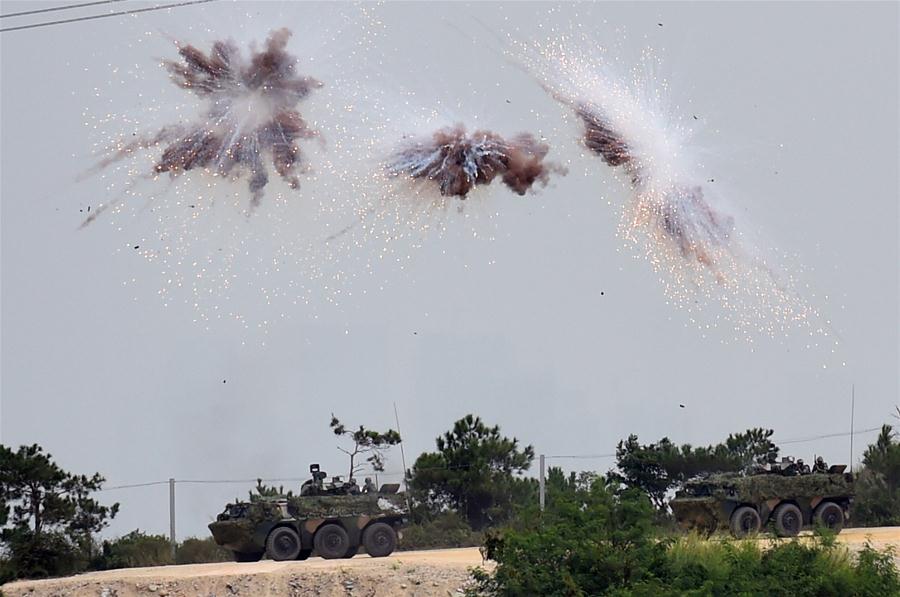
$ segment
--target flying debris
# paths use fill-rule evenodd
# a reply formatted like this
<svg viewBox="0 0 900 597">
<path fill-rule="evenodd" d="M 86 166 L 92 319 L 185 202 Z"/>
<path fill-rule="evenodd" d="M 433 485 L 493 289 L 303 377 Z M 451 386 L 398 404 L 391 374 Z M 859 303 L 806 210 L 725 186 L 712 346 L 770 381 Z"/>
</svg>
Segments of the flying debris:
<svg viewBox="0 0 900 597">
<path fill-rule="evenodd" d="M 627 174 L 637 197 L 643 219 L 666 237 L 684 259 L 692 259 L 706 267 L 716 270 L 718 256 L 727 251 L 734 225 L 733 217 L 717 212 L 705 199 L 702 186 L 667 179 L 661 184 L 652 168 L 654 160 L 643 156 L 638 157 L 625 138 L 606 117 L 602 108 L 588 103 L 579 103 L 572 107 L 585 126 L 583 142 L 588 149 L 602 157 L 605 163 L 612 167 L 622 167 Z"/>
<path fill-rule="evenodd" d="M 499 175 L 502 182 L 519 195 L 525 195 L 538 182 L 545 187 L 551 173 L 565 174 L 565 170 L 557 165 L 543 161 L 549 150 L 548 144 L 536 140 L 532 134 L 522 133 L 509 140 L 492 131 L 478 130 L 470 135 L 462 124 L 437 130 L 431 137 L 408 140 L 391 157 L 387 166 L 387 173 L 391 176 L 429 181 L 438 187 L 441 195 L 464 198 L 476 185 L 488 185 Z"/>
<path fill-rule="evenodd" d="M 96 166 L 93 171 L 102 169 L 141 150 L 165 146 L 153 168 L 154 174 L 168 173 L 173 177 L 198 168 L 222 177 L 247 178 L 251 208 L 259 205 L 269 178 L 265 160 L 270 160 L 275 172 L 293 188 L 299 187 L 298 167 L 304 163 L 299 141 L 317 136 L 296 109 L 297 103 L 323 84 L 313 78 L 300 75 L 295 70 L 297 59 L 285 50 L 292 32 L 284 28 L 271 32 L 262 50 L 251 50 L 249 58 L 244 58 L 234 41 L 215 41 L 208 55 L 191 44 L 177 45 L 181 60 L 165 60 L 163 64 L 170 74 L 173 83 L 203 99 L 205 106 L 200 117 L 192 122 L 173 124 L 123 145 Z M 88 223 L 99 215 L 99 209 L 84 223 Z"/>
<path fill-rule="evenodd" d="M 689 310 L 691 321 L 708 329 L 727 319 L 747 338 L 754 330 L 772 336 L 785 334 L 790 327 L 800 326 L 827 337 L 831 332 L 816 310 L 797 292 L 795 277 L 769 260 L 777 257 L 777 251 L 754 246 L 746 230 L 737 229 L 734 218 L 721 207 L 711 186 L 715 179 L 702 175 L 703 164 L 687 142 L 693 131 L 667 108 L 668 82 L 654 78 L 655 64 L 638 64 L 628 78 L 616 74 L 603 47 L 579 47 L 562 38 L 546 42 L 525 42 L 518 57 L 552 97 L 567 108 L 580 125 L 582 145 L 620 175 L 629 191 L 623 210 L 619 234 L 645 258 L 660 275 L 668 298 Z M 710 302 L 719 304 L 725 311 L 701 313 Z M 685 115 L 692 123 L 700 118 L 690 112 Z M 652 52 L 647 52 L 643 60 L 653 60 Z"/>
</svg>

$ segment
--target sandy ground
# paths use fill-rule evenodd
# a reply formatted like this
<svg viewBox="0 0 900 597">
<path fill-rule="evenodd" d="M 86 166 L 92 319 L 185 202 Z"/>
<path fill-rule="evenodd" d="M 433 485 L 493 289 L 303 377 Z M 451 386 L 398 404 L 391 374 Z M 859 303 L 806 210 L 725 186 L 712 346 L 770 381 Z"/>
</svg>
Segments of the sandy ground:
<svg viewBox="0 0 900 597">
<path fill-rule="evenodd" d="M 223 597 L 235 595 L 268 597 L 281 596 L 379 596 L 460 597 L 468 581 L 470 568 L 484 565 L 478 548 L 459 549 L 410 552 L 400 552 L 386 558 L 374 559 L 362 554 L 348 560 L 325 560 L 314 558 L 301 562 L 222 563 L 129 569 L 90 573 L 62 579 L 17 582 L 3 586 L 3 594 L 8 597 L 151 597 Z M 846 529 L 837 538 L 851 549 L 858 549 L 867 542 L 880 549 L 891 546 L 900 551 L 900 527 Z M 900 552 L 897 561 L 900 566 Z"/>
<path fill-rule="evenodd" d="M 89 597 L 219 597 L 236 595 L 268 597 L 281 596 L 366 596 L 461 597 L 469 579 L 469 569 L 483 564 L 478 548 L 400 552 L 385 558 L 371 558 L 363 554 L 350 559 L 328 560 L 314 558 L 301 562 L 220 563 L 127 569 L 88 573 L 68 578 L 10 583 L 1 588 L 5 597 Z"/>
</svg>

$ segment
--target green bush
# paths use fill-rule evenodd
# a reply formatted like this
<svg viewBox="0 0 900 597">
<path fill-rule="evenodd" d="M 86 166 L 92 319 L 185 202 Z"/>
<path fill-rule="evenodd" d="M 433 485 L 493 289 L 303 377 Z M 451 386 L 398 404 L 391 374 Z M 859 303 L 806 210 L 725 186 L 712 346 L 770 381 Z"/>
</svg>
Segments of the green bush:
<svg viewBox="0 0 900 597">
<path fill-rule="evenodd" d="M 483 534 L 472 529 L 464 518 L 452 511 L 448 511 L 440 514 L 433 519 L 409 525 L 402 529 L 403 537 L 398 546 L 399 550 L 413 550 L 451 548 L 481 546 L 483 538 Z"/>
<path fill-rule="evenodd" d="M 232 553 L 216 544 L 212 537 L 201 538 L 188 538 L 178 546 L 176 553 L 176 564 L 187 564 L 217 562 L 228 561 L 232 561 Z"/>
<path fill-rule="evenodd" d="M 171 545 L 168 538 L 163 535 L 149 535 L 136 530 L 112 541 L 103 541 L 101 554 L 93 566 L 98 569 L 110 569 L 167 565 L 175 563 L 171 551 Z"/>
<path fill-rule="evenodd" d="M 756 595 L 789 596 L 900 596 L 900 579 L 892 550 L 878 551 L 867 544 L 856 556 L 829 537 L 817 537 L 811 542 L 773 541 L 769 546 L 756 541 L 706 540 L 692 535 L 678 538 L 660 537 L 654 527 L 654 511 L 646 494 L 622 489 L 598 478 L 588 487 L 578 487 L 568 493 L 558 495 L 550 508 L 531 525 L 489 533 L 484 545 L 487 557 L 498 563 L 492 574 L 476 569 L 474 594 L 505 596 L 556 595 L 674 596 Z"/>
<path fill-rule="evenodd" d="M 42 578 L 68 575 L 81 571 L 87 562 L 80 550 L 63 533 L 46 531 L 37 536 L 29 530 L 19 528 L 7 533 L 5 539 L 7 552 L 0 566 L 0 584 L 19 578 Z"/>
</svg>

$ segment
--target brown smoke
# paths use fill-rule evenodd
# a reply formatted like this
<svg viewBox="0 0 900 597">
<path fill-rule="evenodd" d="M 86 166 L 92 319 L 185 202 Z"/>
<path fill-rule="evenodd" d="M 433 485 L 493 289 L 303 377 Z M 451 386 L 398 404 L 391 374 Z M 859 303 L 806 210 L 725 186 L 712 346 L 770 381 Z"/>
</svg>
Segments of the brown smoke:
<svg viewBox="0 0 900 597">
<path fill-rule="evenodd" d="M 309 126 L 296 109 L 296 105 L 322 84 L 313 78 L 298 75 L 295 71 L 296 58 L 285 51 L 292 32 L 284 28 L 271 32 L 262 50 L 252 49 L 249 58 L 245 60 L 234 41 L 215 41 L 208 54 L 192 45 L 179 45 L 180 61 L 167 60 L 163 63 L 175 85 L 193 93 L 207 102 L 204 116 L 197 121 L 167 126 L 153 134 L 145 135 L 117 147 L 88 173 L 102 169 L 141 150 L 164 146 L 152 170 L 156 174 L 167 172 L 173 175 L 196 169 L 205 169 L 222 176 L 246 176 L 251 194 L 251 206 L 258 206 L 269 177 L 266 161 L 270 161 L 275 172 L 294 189 L 300 185 L 297 170 L 304 160 L 298 141 L 315 137 L 317 133 Z"/>
<path fill-rule="evenodd" d="M 715 259 L 713 251 L 726 246 L 729 242 L 734 225 L 733 218 L 718 212 L 705 199 L 702 187 L 675 184 L 668 188 L 656 191 L 656 199 L 650 202 L 653 218 L 660 229 L 685 259 L 692 259 L 715 270 Z M 632 186 L 641 198 L 649 174 L 636 160 L 628 143 L 608 122 L 599 111 L 588 104 L 568 102 L 585 125 L 583 140 L 586 147 L 599 156 L 611 167 L 623 167 L 630 177 Z"/>
<path fill-rule="evenodd" d="M 436 131 L 431 138 L 411 143 L 395 154 L 388 170 L 395 175 L 407 175 L 414 179 L 422 179 L 432 181 L 437 185 L 442 195 L 464 198 L 476 185 L 488 185 L 498 176 L 512 190 L 521 196 L 527 193 L 537 181 L 546 186 L 551 172 L 564 174 L 565 170 L 559 166 L 543 161 L 549 150 L 548 144 L 536 140 L 532 134 L 520 134 L 508 141 L 498 134 L 490 131 L 479 130 L 469 135 L 462 124 Z"/>
<path fill-rule="evenodd" d="M 581 105 L 574 108 L 577 114 L 585 124 L 585 131 L 583 139 L 585 146 L 596 154 L 600 155 L 609 166 L 614 167 L 626 164 L 632 160 L 629 147 L 622 138 L 613 131 L 606 122 L 587 106 Z"/>
<path fill-rule="evenodd" d="M 291 32 L 285 28 L 271 33 L 262 52 L 252 53 L 249 63 L 243 62 L 234 41 L 215 42 L 208 56 L 190 44 L 179 49 L 183 62 L 169 61 L 165 63 L 175 84 L 202 97 L 210 97 L 213 101 L 208 114 L 208 121 L 194 128 L 166 148 L 155 167 L 155 171 L 176 173 L 197 168 L 212 168 L 222 175 L 228 175 L 234 169 L 250 171 L 248 185 L 252 194 L 251 205 L 258 205 L 268 178 L 261 154 L 266 150 L 271 151 L 272 164 L 276 172 L 295 189 L 300 185 L 294 169 L 303 160 L 298 141 L 317 135 L 294 108 L 297 102 L 322 85 L 316 79 L 295 75 L 296 59 L 285 51 Z M 234 100 L 248 94 L 257 94 L 271 106 L 270 116 L 252 130 L 242 130 L 239 123 L 228 123 Z M 226 126 L 214 126 L 223 121 Z"/>
</svg>

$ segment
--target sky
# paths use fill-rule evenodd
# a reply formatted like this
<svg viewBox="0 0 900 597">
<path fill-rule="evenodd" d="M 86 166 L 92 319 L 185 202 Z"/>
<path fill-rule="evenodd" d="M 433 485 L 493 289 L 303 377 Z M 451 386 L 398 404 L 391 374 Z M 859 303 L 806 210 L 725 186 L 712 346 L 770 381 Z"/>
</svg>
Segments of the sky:
<svg viewBox="0 0 900 597">
<path fill-rule="evenodd" d="M 392 3 L 373 5 L 225 1 L 0 34 L 0 239 L 1 243 L 0 438 L 5 445 L 40 443 L 67 471 L 104 474 L 108 487 L 176 480 L 178 537 L 199 536 L 228 500 L 245 496 L 253 478 L 302 478 L 313 461 L 335 475 L 347 466 L 327 423 L 332 412 L 349 425 L 394 428 L 396 404 L 407 466 L 466 413 L 475 413 L 568 470 L 609 470 L 616 443 L 633 432 L 647 443 L 667 436 L 677 443 L 710 444 L 750 427 L 774 428 L 776 441 L 843 434 L 784 446 L 785 454 L 848 461 L 852 390 L 856 430 L 888 423 L 900 398 L 898 335 L 898 163 L 898 5 L 894 3 Z M 505 53 L 509 42 L 542 39 L 575 26 L 587 31 L 627 66 L 652 47 L 676 117 L 694 120 L 691 144 L 738 224 L 786 257 L 783 264 L 841 339 L 836 350 L 812 347 L 803 329 L 779 338 L 740 339 L 728 325 L 703 329 L 664 297 L 659 278 L 616 234 L 626 188 L 598 158 L 586 154 L 563 110 Z M 207 48 L 215 39 L 233 38 L 242 48 L 282 26 L 295 32 L 288 48 L 300 58 L 299 69 L 325 83 L 299 109 L 321 132 L 321 139 L 304 144 L 311 168 L 296 191 L 273 181 L 257 211 L 246 216 L 246 181 L 209 187 L 209 179 L 140 181 L 139 195 L 80 229 L 89 207 L 112 202 L 127 182 L 123 170 L 89 173 L 109 139 L 145 132 L 197 110 L 190 97 L 169 83 L 159 60 L 176 57 L 173 39 Z M 427 214 L 438 233 L 381 219 L 395 234 L 360 235 L 352 209 L 392 187 L 368 187 L 359 171 L 379 148 L 368 144 L 368 129 L 399 135 L 423 130 L 421 113 L 433 108 L 448 122 L 543 135 L 569 174 L 522 198 L 496 184 Z M 123 506 L 106 534 L 168 531 L 168 487 L 161 484 L 109 490 L 100 495 Z M 232 282 L 226 289 L 212 276 L 195 278 L 199 261 L 221 268 L 221 252 L 230 257 Z M 404 466 L 395 448 L 380 479 L 398 481 Z M 85 10 L 19 17 L 15 25 L 86 14 Z M 2 13 L 66 3 L 3 1 Z M 874 433 L 856 434 L 854 461 Z M 386 196 L 406 207 L 411 198 Z"/>
</svg>

